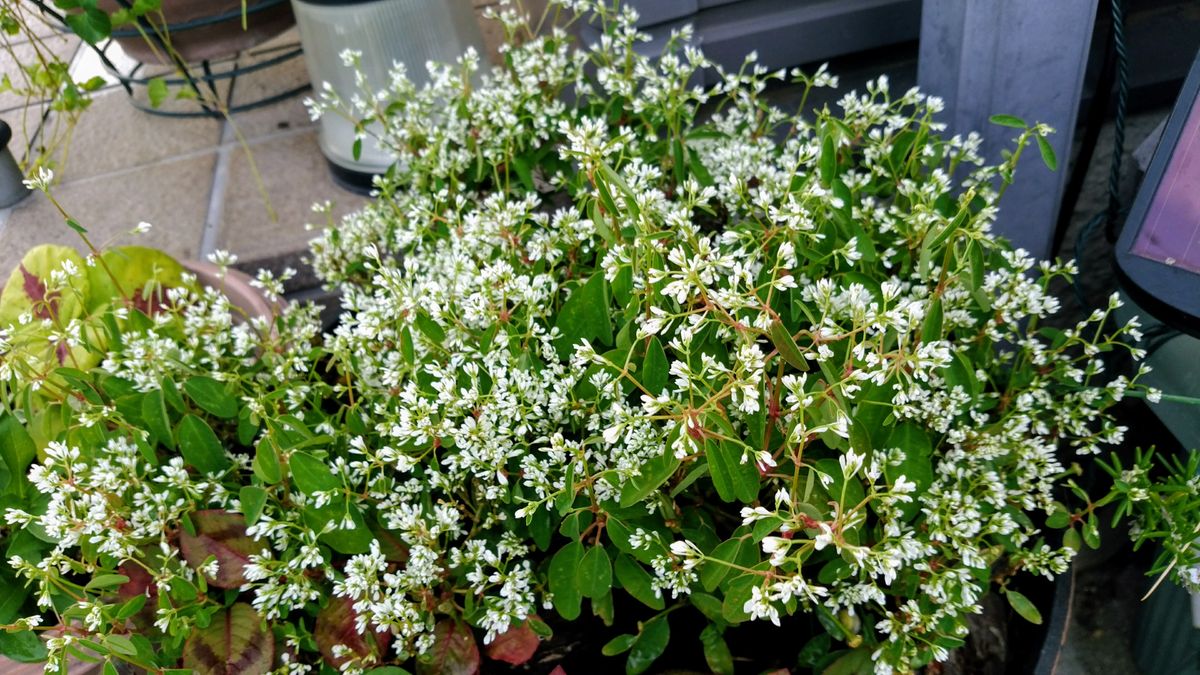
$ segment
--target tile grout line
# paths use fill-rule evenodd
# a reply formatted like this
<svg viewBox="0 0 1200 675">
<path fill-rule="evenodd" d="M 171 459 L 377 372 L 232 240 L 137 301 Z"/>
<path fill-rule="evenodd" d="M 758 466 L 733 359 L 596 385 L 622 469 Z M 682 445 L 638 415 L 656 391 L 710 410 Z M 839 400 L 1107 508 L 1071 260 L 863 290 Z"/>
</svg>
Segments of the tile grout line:
<svg viewBox="0 0 1200 675">
<path fill-rule="evenodd" d="M 233 153 L 238 146 L 229 142 L 234 135 L 228 120 L 222 120 L 221 138 L 217 149 L 212 183 L 206 216 L 196 257 L 203 259 L 215 251 L 218 244 L 224 203 L 229 183 L 230 166 Z"/>
<path fill-rule="evenodd" d="M 228 189 L 231 159 L 234 151 L 230 143 L 236 136 L 236 131 L 227 113 L 221 120 L 221 133 L 216 150 L 216 157 L 207 213 L 203 227 L 196 257 L 204 260 L 215 251 L 219 241 L 221 223 L 225 198 Z M 232 106 L 237 83 L 236 75 L 231 79 L 226 95 L 226 106 Z M 234 62 L 236 67 L 238 59 L 235 55 Z"/>
</svg>

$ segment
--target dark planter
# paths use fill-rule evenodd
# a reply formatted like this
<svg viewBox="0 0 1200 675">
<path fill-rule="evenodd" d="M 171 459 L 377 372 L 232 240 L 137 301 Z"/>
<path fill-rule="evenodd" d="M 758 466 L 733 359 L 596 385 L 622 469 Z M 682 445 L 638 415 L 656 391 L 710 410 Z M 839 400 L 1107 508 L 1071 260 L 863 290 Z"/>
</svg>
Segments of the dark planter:
<svg viewBox="0 0 1200 675">
<path fill-rule="evenodd" d="M 162 13 L 171 45 L 183 60 L 190 63 L 230 56 L 264 42 L 290 28 L 295 22 L 290 3 L 286 0 L 251 0 L 247 2 L 245 31 L 243 27 L 242 0 L 163 0 Z M 125 27 L 113 31 L 113 36 L 127 55 L 143 63 L 172 63 L 160 48 L 157 54 L 135 28 Z M 106 11 L 113 11 L 121 7 L 117 0 L 99 0 L 98 6 Z"/>
</svg>

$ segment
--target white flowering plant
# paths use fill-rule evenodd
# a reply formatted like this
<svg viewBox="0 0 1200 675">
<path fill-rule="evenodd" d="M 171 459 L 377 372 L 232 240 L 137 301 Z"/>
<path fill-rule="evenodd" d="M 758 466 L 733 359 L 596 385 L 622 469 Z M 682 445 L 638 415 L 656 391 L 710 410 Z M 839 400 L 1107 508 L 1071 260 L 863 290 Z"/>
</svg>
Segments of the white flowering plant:
<svg viewBox="0 0 1200 675">
<path fill-rule="evenodd" d="M 1023 150 L 1035 145 L 1053 165 L 1044 127 L 1001 115 L 996 122 L 1017 129 L 1014 149 L 999 166 L 984 165 L 976 137 L 942 137 L 938 101 L 914 90 L 894 95 L 883 77 L 829 109 L 781 111 L 766 100 L 770 83 L 787 80 L 806 91 L 838 84 L 829 73 L 769 72 L 753 63 L 728 73 L 706 60 L 681 30 L 654 59 L 640 54 L 633 13 L 588 0 L 552 4 L 604 24 L 604 38 L 580 49 L 558 15 L 536 32 L 512 9 L 500 13 L 513 41 L 502 66 L 484 73 L 475 54 L 429 69 L 429 83 L 418 86 L 398 67 L 385 91 L 343 99 L 326 89 L 312 111 L 358 119 L 363 140 L 393 149 L 398 163 L 376 182 L 380 198 L 312 243 L 313 267 L 344 294 L 339 326 L 322 336 L 315 308 L 296 305 L 264 320 L 239 323 L 218 290 L 174 290 L 170 303 L 113 328 L 92 368 L 51 368 L 75 386 L 39 403 L 62 423 L 39 436 L 27 371 L 4 370 L 0 434 L 11 479 L 5 495 L 10 586 L 31 594 L 0 605 L 4 648 L 61 669 L 70 655 L 164 672 L 181 666 L 199 673 L 466 673 L 527 662 L 555 628 L 591 620 L 614 627 L 588 668 L 648 672 L 673 643 L 720 675 L 749 664 L 850 672 L 911 672 L 959 647 L 983 593 L 1002 592 L 1019 614 L 1038 621 L 1038 608 L 1015 588 L 1023 574 L 1060 575 L 1082 543 L 1096 545 L 1099 509 L 1110 504 L 1142 525 L 1140 536 L 1170 543 L 1168 565 L 1186 580 L 1197 526 L 1195 460 L 1157 478 L 1151 452 L 1100 463 L 1116 480 L 1098 499 L 1075 484 L 1076 466 L 1124 439 L 1108 408 L 1126 396 L 1156 397 L 1132 375 L 1106 372 L 1106 353 L 1137 353 L 1137 324 L 1113 325 L 1114 302 L 1066 330 L 1044 325 L 1060 308 L 1046 287 L 1072 267 L 1036 263 L 989 232 L 999 199 Z M 727 632 L 788 622 L 777 653 L 738 654 Z M 696 86 L 702 69 L 717 72 L 717 85 Z M 671 620 L 700 629 L 672 637 Z M 280 280 L 262 276 L 260 286 L 277 295 Z"/>
</svg>

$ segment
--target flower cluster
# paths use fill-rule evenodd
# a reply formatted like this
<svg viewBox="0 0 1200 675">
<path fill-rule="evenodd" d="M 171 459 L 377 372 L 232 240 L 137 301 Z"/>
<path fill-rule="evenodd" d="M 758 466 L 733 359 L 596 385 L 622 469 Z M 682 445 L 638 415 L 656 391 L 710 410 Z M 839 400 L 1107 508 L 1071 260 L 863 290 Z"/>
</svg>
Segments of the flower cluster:
<svg viewBox="0 0 1200 675">
<path fill-rule="evenodd" d="M 210 625 L 272 625 L 277 649 L 243 647 L 247 672 L 310 672 L 320 659 L 347 672 L 415 658 L 436 673 L 447 653 L 478 666 L 472 626 L 487 645 L 534 641 L 548 630 L 538 611 L 574 621 L 587 598 L 594 613 L 612 625 L 615 593 L 642 605 L 635 634 L 617 636 L 604 653 L 629 651 L 628 672 L 642 672 L 664 651 L 669 613 L 692 610 L 705 617 L 704 654 L 715 673 L 733 669 L 722 633 L 731 625 L 811 613 L 819 617 L 815 666 L 845 659 L 906 673 L 960 646 L 982 595 L 996 588 L 1027 605 L 1010 582 L 1024 572 L 1052 576 L 1066 570 L 1081 537 L 1092 542 L 1097 501 L 1072 512 L 1059 500 L 1071 486 L 1063 452 L 1088 456 L 1124 437 L 1105 410 L 1128 394 L 1146 394 L 1134 375 L 1107 374 L 1098 353 L 1133 348 L 1137 325 L 1114 326 L 1116 301 L 1066 331 L 1041 326 L 1059 307 L 1048 286 L 1071 267 L 1037 263 L 992 235 L 989 228 L 1020 151 L 1049 130 L 1023 124 L 1008 162 L 986 167 L 976 137 L 941 137 L 940 102 L 915 90 L 895 94 L 884 77 L 820 110 L 779 111 L 763 95 L 774 81 L 811 89 L 838 85 L 829 73 L 769 72 L 750 59 L 735 73 L 710 64 L 681 29 L 654 58 L 643 55 L 634 12 L 577 0 L 551 6 L 605 23 L 604 38 L 581 50 L 560 19 L 534 34 L 512 10 L 500 14 L 514 40 L 501 67 L 484 70 L 475 54 L 429 69 L 424 85 L 397 67 L 386 90 L 342 98 L 327 88 L 311 105 L 314 114 L 349 114 L 398 159 L 376 182 L 378 199 L 312 242 L 313 267 L 344 294 L 339 324 L 323 337 L 312 307 L 292 307 L 266 319 L 241 322 L 218 291 L 179 287 L 154 311 L 130 312 L 109 326 L 96 369 L 51 373 L 37 382 L 69 378 L 95 395 L 45 397 L 40 414 L 3 390 L 23 443 L 39 448 L 26 505 L 7 510 L 9 524 L 39 533 L 39 543 L 11 561 L 63 626 L 80 617 L 96 650 L 142 665 L 204 665 Z M 1110 498 L 1127 506 L 1159 499 L 1141 459 Z M 130 620 L 153 626 L 158 654 L 121 631 Z M 93 587 L 66 578 L 101 570 L 114 578 Z M 258 287 L 277 295 L 282 280 L 263 276 Z M 703 69 L 717 71 L 716 86 L 696 86 Z M 83 345 L 87 330 L 50 334 Z"/>
</svg>

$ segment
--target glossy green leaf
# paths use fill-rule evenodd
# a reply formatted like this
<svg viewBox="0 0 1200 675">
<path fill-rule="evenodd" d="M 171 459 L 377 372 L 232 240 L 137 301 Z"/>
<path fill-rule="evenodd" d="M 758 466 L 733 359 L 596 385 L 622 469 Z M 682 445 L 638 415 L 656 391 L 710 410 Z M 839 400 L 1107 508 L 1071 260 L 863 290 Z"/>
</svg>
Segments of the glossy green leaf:
<svg viewBox="0 0 1200 675">
<path fill-rule="evenodd" d="M 670 448 L 666 448 L 663 454 L 643 464 L 640 475 L 628 480 L 622 490 L 620 501 L 620 507 L 626 508 L 641 502 L 670 478 L 680 466 L 680 460 L 674 456 L 673 452 Z"/>
<path fill-rule="evenodd" d="M 266 484 L 270 485 L 278 483 L 282 480 L 282 471 L 278 455 L 270 438 L 264 438 L 256 445 L 254 458 L 252 462 L 252 469 L 255 475 Z"/>
<path fill-rule="evenodd" d="M 615 576 L 617 580 L 627 593 L 652 609 L 661 610 L 666 606 L 661 594 L 656 594 L 652 586 L 653 578 L 643 567 L 628 556 L 623 554 L 618 554 L 614 568 Z"/>
<path fill-rule="evenodd" d="M 336 489 L 342 486 L 342 482 L 334 474 L 327 463 L 305 452 L 295 452 L 290 456 L 289 463 L 290 474 L 297 488 L 306 494 L 311 494 Z"/>
<path fill-rule="evenodd" d="M 705 455 L 708 463 L 710 476 L 719 496 L 723 501 L 749 503 L 755 500 L 759 490 L 759 471 L 754 461 L 742 461 L 743 453 L 742 447 L 730 441 L 710 439 L 705 444 Z"/>
<path fill-rule="evenodd" d="M 147 85 L 147 98 L 152 108 L 159 108 L 168 96 L 168 87 L 166 81 L 163 77 L 155 77 L 150 79 Z"/>
<path fill-rule="evenodd" d="M 227 391 L 224 384 L 212 378 L 204 376 L 193 376 L 184 381 L 183 387 L 188 396 L 203 410 L 223 419 L 231 419 L 237 416 L 238 412 L 237 399 Z"/>
<path fill-rule="evenodd" d="M 706 663 L 715 675 L 733 675 L 734 669 L 731 652 L 720 630 L 711 624 L 701 631 L 699 638 L 702 645 Z"/>
<path fill-rule="evenodd" d="M 638 675 L 648 670 L 653 663 L 665 650 L 670 639 L 670 630 L 666 615 L 661 615 L 644 623 L 635 641 L 630 650 L 626 663 L 626 675 Z"/>
<path fill-rule="evenodd" d="M 627 652 L 633 645 L 636 641 L 638 636 L 631 634 L 621 634 L 613 638 L 601 648 L 601 653 L 606 656 L 615 656 Z"/>
<path fill-rule="evenodd" d="M 1039 150 L 1042 159 L 1047 168 L 1053 171 L 1057 170 L 1058 163 L 1055 151 L 1049 142 L 1045 137 L 1039 135 L 1035 137 Z"/>
<path fill-rule="evenodd" d="M 609 593 L 612 587 L 612 566 L 609 556 L 603 546 L 593 546 L 587 550 L 581 561 L 578 571 L 579 578 L 578 585 L 582 596 L 590 598 L 599 598 Z"/>
<path fill-rule="evenodd" d="M 583 546 L 577 540 L 569 543 L 559 550 L 552 559 L 549 568 L 549 582 L 554 607 L 564 619 L 573 620 L 580 616 L 582 597 L 578 573 L 584 554 Z"/>
<path fill-rule="evenodd" d="M 252 524 L 258 520 L 266 503 L 267 493 L 263 488 L 251 485 L 241 486 L 239 493 L 239 500 L 241 511 L 244 515 L 247 524 Z"/>
<path fill-rule="evenodd" d="M 180 451 L 186 463 L 204 474 L 218 473 L 231 465 L 218 438 L 209 425 L 200 418 L 193 415 L 187 415 L 181 420 L 178 429 Z"/>
<path fill-rule="evenodd" d="M 583 285 L 575 288 L 564 304 L 558 315 L 556 326 L 561 332 L 561 336 L 556 343 L 556 347 L 561 357 L 566 358 L 572 354 L 576 344 L 583 340 L 596 341 L 607 346 L 612 346 L 614 336 L 608 310 L 609 304 L 609 288 L 602 272 L 597 272 Z"/>
<path fill-rule="evenodd" d="M 1011 607 L 1022 617 L 1028 621 L 1035 624 L 1041 624 L 1043 619 L 1037 607 L 1024 595 L 1016 591 L 1009 589 L 1005 589 L 1004 593 Z"/>
<path fill-rule="evenodd" d="M 772 343 L 781 357 L 791 365 L 799 370 L 808 371 L 808 363 L 788 330 L 778 318 L 772 321 L 769 331 L 769 336 Z"/>
<path fill-rule="evenodd" d="M 996 114 L 989 117 L 989 121 L 993 124 L 1013 128 L 1024 129 L 1029 126 L 1024 120 L 1014 115 L 1002 114 Z"/>
<path fill-rule="evenodd" d="M 669 363 L 663 347 L 657 337 L 651 337 L 647 345 L 646 352 L 640 373 L 641 383 L 652 395 L 659 395 L 667 387 L 669 380 Z"/>
</svg>

